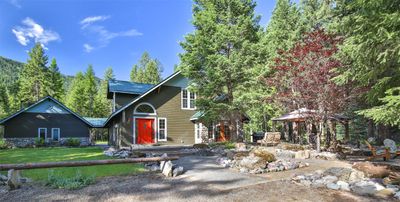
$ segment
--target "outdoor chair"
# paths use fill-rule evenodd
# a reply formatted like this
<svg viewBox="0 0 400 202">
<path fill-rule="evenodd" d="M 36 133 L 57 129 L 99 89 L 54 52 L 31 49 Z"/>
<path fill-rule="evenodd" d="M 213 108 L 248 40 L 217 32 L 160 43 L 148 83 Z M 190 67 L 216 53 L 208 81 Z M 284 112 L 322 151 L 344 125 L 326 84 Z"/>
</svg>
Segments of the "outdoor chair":
<svg viewBox="0 0 400 202">
<path fill-rule="evenodd" d="M 372 153 L 372 156 L 367 157 L 367 160 L 372 161 L 370 160 L 381 158 L 385 161 L 389 159 L 390 159 L 390 153 L 389 148 L 385 148 L 385 150 L 378 150 L 374 147 L 366 140 L 365 142 L 368 147 Z"/>
</svg>

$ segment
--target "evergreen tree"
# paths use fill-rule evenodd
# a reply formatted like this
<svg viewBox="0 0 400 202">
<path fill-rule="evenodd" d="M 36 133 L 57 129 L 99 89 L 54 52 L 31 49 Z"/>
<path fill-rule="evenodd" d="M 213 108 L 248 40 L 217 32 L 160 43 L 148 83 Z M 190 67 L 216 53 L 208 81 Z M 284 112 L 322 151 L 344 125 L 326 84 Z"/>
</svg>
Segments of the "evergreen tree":
<svg viewBox="0 0 400 202">
<path fill-rule="evenodd" d="M 84 112 L 86 101 L 86 97 L 84 96 L 85 92 L 85 78 L 82 72 L 78 72 L 74 78 L 71 85 L 70 89 L 66 97 L 66 106 L 72 110 L 73 111 L 78 113 L 82 115 L 85 115 L 85 110 Z"/>
<path fill-rule="evenodd" d="M 115 79 L 112 68 L 110 66 L 108 69 L 107 67 L 105 74 L 104 73 L 104 78 L 101 82 L 100 89 L 97 94 L 95 100 L 95 117 L 105 117 L 109 116 L 112 110 L 111 107 L 111 102 L 107 97 L 107 92 L 108 84 L 109 80 Z"/>
<path fill-rule="evenodd" d="M 182 63 L 181 65 L 183 73 L 192 80 L 191 90 L 197 93 L 196 105 L 198 109 L 207 111 L 207 117 L 212 118 L 221 115 L 229 118 L 231 127 L 230 128 L 231 134 L 233 139 L 237 138 L 236 122 L 240 117 L 240 112 L 244 112 L 245 100 L 240 99 L 241 94 L 245 89 L 249 90 L 247 85 L 250 79 L 251 71 L 256 64 L 256 50 L 259 37 L 260 28 L 258 24 L 259 18 L 255 16 L 254 11 L 256 5 L 254 1 L 250 0 L 233 0 L 223 1 L 201 0 L 194 0 L 193 13 L 194 18 L 192 22 L 195 28 L 194 32 L 187 35 L 181 45 L 185 52 L 180 55 Z M 223 94 L 226 99 L 222 100 L 214 98 Z"/>
<path fill-rule="evenodd" d="M 1 85 L 0 86 L 0 115 L 0 119 L 8 115 L 10 111 L 9 104 L 9 99 L 7 91 L 5 86 Z"/>
<path fill-rule="evenodd" d="M 22 102 L 27 104 L 32 103 L 37 101 L 41 98 L 48 95 L 46 89 L 46 84 L 48 83 L 47 79 L 47 66 L 48 58 L 45 54 L 43 49 L 40 43 L 36 43 L 35 45 L 29 53 L 29 58 L 21 73 L 19 80 L 19 98 Z"/>
<path fill-rule="evenodd" d="M 95 74 L 92 65 L 89 65 L 89 66 L 86 71 L 84 77 L 84 86 L 85 88 L 83 96 L 86 98 L 85 103 L 84 113 L 82 113 L 86 116 L 93 117 L 94 115 L 94 108 L 95 98 L 97 91 L 97 87 L 95 79 Z"/>
<path fill-rule="evenodd" d="M 161 64 L 157 59 L 152 59 L 149 54 L 148 52 L 144 52 L 141 57 L 141 58 L 138 63 L 134 65 L 132 69 L 130 74 L 130 78 L 132 82 L 147 83 L 156 84 L 160 82 L 161 80 L 162 65 Z"/>
<path fill-rule="evenodd" d="M 59 100 L 61 100 L 64 96 L 64 80 L 60 72 L 55 58 L 53 58 L 50 65 L 48 69 L 48 76 L 49 84 L 45 87 L 47 87 L 47 94 Z"/>
</svg>

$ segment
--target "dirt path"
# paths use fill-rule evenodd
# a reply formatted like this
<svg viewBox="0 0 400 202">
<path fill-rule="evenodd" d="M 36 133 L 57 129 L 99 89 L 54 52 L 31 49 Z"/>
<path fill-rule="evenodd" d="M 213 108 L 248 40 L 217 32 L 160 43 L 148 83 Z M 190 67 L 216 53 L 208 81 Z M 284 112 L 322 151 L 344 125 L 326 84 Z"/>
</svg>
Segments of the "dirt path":
<svg viewBox="0 0 400 202">
<path fill-rule="evenodd" d="M 215 165 L 214 157 L 185 157 L 178 162 L 190 170 L 183 175 L 176 178 L 166 178 L 157 173 L 148 173 L 135 176 L 113 177 L 104 178 L 100 180 L 95 184 L 80 190 L 68 190 L 52 189 L 35 184 L 25 185 L 21 189 L 1 194 L 1 187 L 0 190 L 0 201 L 54 201 L 58 200 L 75 201 L 172 201 L 268 201 L 377 201 L 377 199 L 371 199 L 354 195 L 348 192 L 342 192 L 323 189 L 314 189 L 308 188 L 294 184 L 287 180 L 277 180 L 275 179 L 287 178 L 295 172 L 309 172 L 313 169 L 320 169 L 331 164 L 333 162 L 311 162 L 316 166 L 311 166 L 301 171 L 301 169 L 291 172 L 272 173 L 259 176 L 241 174 L 233 170 L 221 168 Z"/>
</svg>

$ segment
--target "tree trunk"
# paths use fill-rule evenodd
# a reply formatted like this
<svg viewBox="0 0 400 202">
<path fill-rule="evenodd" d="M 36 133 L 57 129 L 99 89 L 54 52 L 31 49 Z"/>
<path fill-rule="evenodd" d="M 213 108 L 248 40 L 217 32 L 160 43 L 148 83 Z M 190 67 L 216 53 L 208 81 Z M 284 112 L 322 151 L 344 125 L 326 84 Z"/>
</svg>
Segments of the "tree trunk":
<svg viewBox="0 0 400 202">
<path fill-rule="evenodd" d="M 319 126 L 316 139 L 316 149 L 318 153 L 321 152 L 321 136 L 323 129 L 323 123 L 321 122 L 320 121 Z"/>
<path fill-rule="evenodd" d="M 349 121 L 345 121 L 344 125 L 345 129 L 345 135 L 344 139 L 346 143 L 350 140 L 349 127 Z"/>
<path fill-rule="evenodd" d="M 367 135 L 370 139 L 370 137 L 374 138 L 375 137 L 374 124 L 373 120 L 369 119 L 371 120 L 368 120 L 368 124 Z"/>
</svg>

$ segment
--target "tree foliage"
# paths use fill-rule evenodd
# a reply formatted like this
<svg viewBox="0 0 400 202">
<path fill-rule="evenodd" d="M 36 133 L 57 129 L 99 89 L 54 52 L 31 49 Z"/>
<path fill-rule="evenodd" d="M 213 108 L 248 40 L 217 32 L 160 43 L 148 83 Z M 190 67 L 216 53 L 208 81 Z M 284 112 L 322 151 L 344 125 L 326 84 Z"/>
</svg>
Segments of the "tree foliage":
<svg viewBox="0 0 400 202">
<path fill-rule="evenodd" d="M 46 88 L 47 94 L 59 100 L 61 100 L 64 98 L 65 94 L 64 83 L 64 79 L 60 72 L 55 58 L 53 58 L 50 65 L 48 69 L 47 75 L 48 79 L 48 84 L 46 84 Z"/>
<path fill-rule="evenodd" d="M 148 52 L 144 52 L 141 57 L 138 63 L 133 66 L 131 71 L 130 76 L 131 81 L 135 82 L 144 83 L 156 84 L 160 82 L 161 80 L 162 66 L 160 62 L 156 59 L 152 59 L 149 54 Z"/>
<path fill-rule="evenodd" d="M 107 92 L 108 84 L 109 80 L 115 79 L 115 76 L 111 67 L 108 67 L 105 72 L 103 80 L 101 81 L 100 88 L 96 95 L 95 100 L 95 105 L 94 109 L 95 113 L 94 116 L 97 117 L 106 117 L 110 115 L 112 109 L 111 108 L 111 100 L 108 100 L 107 96 Z"/>
<path fill-rule="evenodd" d="M 246 105 L 239 98 L 242 91 L 248 83 L 250 79 L 250 71 L 256 65 L 257 57 L 254 49 L 259 40 L 259 34 L 260 28 L 258 24 L 259 17 L 254 15 L 255 2 L 251 0 L 228 0 L 224 1 L 196 0 L 193 7 L 193 24 L 196 30 L 192 33 L 187 35 L 181 45 L 185 52 L 181 56 L 181 71 L 192 80 L 191 90 L 198 94 L 196 102 L 197 107 L 201 110 L 206 110 L 209 116 L 218 115 L 229 117 L 232 126 L 236 126 L 235 121 L 240 118 L 238 112 L 244 112 L 243 106 Z M 236 132 L 234 127 L 231 127 L 231 133 L 234 139 Z M 224 95 L 226 99 L 222 101 L 214 97 Z"/>
</svg>

